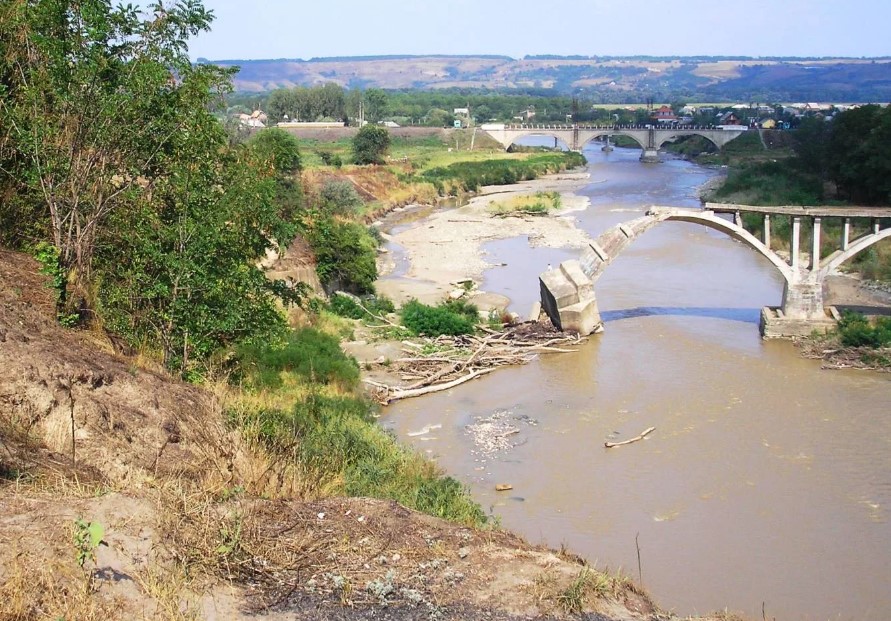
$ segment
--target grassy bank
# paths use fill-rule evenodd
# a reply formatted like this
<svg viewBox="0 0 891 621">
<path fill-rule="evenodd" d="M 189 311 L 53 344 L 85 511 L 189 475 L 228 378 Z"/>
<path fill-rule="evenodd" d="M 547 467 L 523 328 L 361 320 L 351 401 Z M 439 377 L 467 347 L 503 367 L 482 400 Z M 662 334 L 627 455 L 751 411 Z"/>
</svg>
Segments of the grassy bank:
<svg viewBox="0 0 891 621">
<path fill-rule="evenodd" d="M 361 395 L 357 362 L 342 352 L 337 338 L 311 327 L 305 327 L 288 335 L 284 342 L 242 348 L 237 353 L 236 387 L 228 394 L 227 421 L 253 444 L 298 476 L 295 484 L 304 500 L 315 500 L 335 496 L 359 496 L 395 500 L 406 507 L 463 524 L 482 527 L 486 522 L 486 516 L 460 483 L 445 475 L 430 461 L 399 443 L 374 421 L 375 406 Z"/>
<path fill-rule="evenodd" d="M 443 196 L 453 196 L 478 190 L 481 186 L 511 184 L 582 166 L 586 162 L 579 153 L 530 149 L 507 152 L 484 133 L 470 130 L 458 130 L 447 134 L 415 138 L 393 137 L 385 165 L 369 167 L 351 165 L 352 149 L 349 139 L 326 142 L 315 140 L 300 141 L 305 167 L 304 177 L 308 192 L 331 178 L 351 180 L 364 199 L 363 216 L 371 221 L 393 207 L 416 203 L 430 203 Z"/>
</svg>

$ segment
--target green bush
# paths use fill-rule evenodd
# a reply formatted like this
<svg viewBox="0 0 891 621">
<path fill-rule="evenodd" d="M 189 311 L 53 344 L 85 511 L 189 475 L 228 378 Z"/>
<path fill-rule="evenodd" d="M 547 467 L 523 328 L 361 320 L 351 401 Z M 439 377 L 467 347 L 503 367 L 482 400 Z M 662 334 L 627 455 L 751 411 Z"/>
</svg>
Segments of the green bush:
<svg viewBox="0 0 891 621">
<path fill-rule="evenodd" d="M 341 349 L 337 338 L 308 327 L 292 332 L 282 344 L 245 345 L 237 349 L 236 356 L 239 362 L 240 376 L 250 385 L 256 388 L 279 388 L 283 385 L 282 372 L 290 372 L 307 380 L 326 384 L 335 383 L 347 389 L 356 388 L 359 378 L 358 364 L 353 358 L 346 356 Z"/>
<path fill-rule="evenodd" d="M 841 343 L 846 346 L 853 347 L 868 347 L 875 348 L 891 346 L 891 317 L 879 317 L 873 325 L 861 313 L 845 312 L 839 322 L 838 327 Z"/>
<path fill-rule="evenodd" d="M 377 242 L 364 225 L 354 222 L 345 222 L 325 215 L 313 223 L 309 229 L 306 238 L 316 256 L 318 277 L 328 292 L 340 289 L 359 294 L 374 292 L 374 282 L 377 278 L 376 255 Z"/>
<path fill-rule="evenodd" d="M 329 306 L 331 311 L 339 316 L 354 319 L 365 319 L 371 316 L 351 298 L 344 295 L 333 295 Z M 365 296 L 361 298 L 362 305 L 371 313 L 375 315 L 384 315 L 388 313 L 394 312 L 395 308 L 391 300 L 383 296 Z"/>
<path fill-rule="evenodd" d="M 421 303 L 416 300 L 412 300 L 402 307 L 402 324 L 415 334 L 430 336 L 470 334 L 474 331 L 475 319 L 471 319 L 468 313 L 461 311 L 457 312 L 449 308 L 448 304 L 432 307 Z"/>
<path fill-rule="evenodd" d="M 343 180 L 329 180 L 323 186 L 320 193 L 323 208 L 329 213 L 344 215 L 352 215 L 358 212 L 363 206 L 364 202 L 351 182 Z"/>
</svg>

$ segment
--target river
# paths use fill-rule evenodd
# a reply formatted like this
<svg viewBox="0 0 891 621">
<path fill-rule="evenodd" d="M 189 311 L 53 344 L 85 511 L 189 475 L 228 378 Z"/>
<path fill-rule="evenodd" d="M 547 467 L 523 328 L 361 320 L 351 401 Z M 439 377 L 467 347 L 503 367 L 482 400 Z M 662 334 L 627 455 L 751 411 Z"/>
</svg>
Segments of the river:
<svg viewBox="0 0 891 621">
<path fill-rule="evenodd" d="M 544 357 L 526 366 L 506 369 L 451 391 L 395 404 L 386 409 L 382 421 L 402 439 L 433 456 L 445 470 L 468 485 L 474 497 L 506 527 L 534 542 L 568 547 L 602 568 L 618 569 L 642 582 L 660 605 L 683 615 L 728 608 L 751 617 L 784 619 L 891 619 L 891 415 L 891 384 L 886 374 L 820 370 L 818 362 L 802 359 L 790 343 L 761 341 L 757 325 L 761 306 L 780 304 L 783 282 L 772 266 L 756 253 L 722 235 L 691 224 L 665 223 L 650 231 L 615 260 L 595 287 L 606 330 L 592 337 L 577 353 Z M 591 184 L 579 192 L 589 197 L 592 206 L 576 214 L 578 224 L 594 237 L 614 224 L 641 216 L 648 205 L 697 206 L 696 189 L 717 173 L 675 158 L 655 166 L 638 163 L 638 150 L 617 149 L 607 155 L 594 145 L 587 152 Z M 530 249 L 523 239 L 495 241 L 485 248 L 496 261 L 507 264 L 487 272 L 483 288 L 512 297 L 514 309 L 525 316 L 538 294 L 537 274 L 550 264 L 575 255 L 570 251 Z M 485 454 L 465 427 L 496 414 L 518 429 L 508 450 Z M 652 425 L 657 429 L 645 441 L 607 450 L 603 441 L 629 439 Z M 494 492 L 496 483 L 512 483 L 512 492 Z M 441 427 L 420 436 L 413 432 L 437 423 Z"/>
</svg>

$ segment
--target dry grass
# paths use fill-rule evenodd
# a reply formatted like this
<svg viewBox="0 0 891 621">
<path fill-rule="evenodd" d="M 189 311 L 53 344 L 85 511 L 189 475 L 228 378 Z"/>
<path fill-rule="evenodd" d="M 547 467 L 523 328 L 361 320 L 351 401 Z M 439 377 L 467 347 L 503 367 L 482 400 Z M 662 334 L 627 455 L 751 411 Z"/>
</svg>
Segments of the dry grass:
<svg viewBox="0 0 891 621">
<path fill-rule="evenodd" d="M 530 594 L 538 604 L 540 609 L 547 613 L 560 612 L 566 614 L 577 615 L 587 611 L 597 610 L 599 602 L 604 600 L 621 601 L 632 595 L 643 600 L 650 606 L 648 598 L 632 580 L 619 574 L 613 575 L 593 569 L 587 566 L 582 566 L 578 573 L 572 576 L 550 570 L 545 571 L 536 577 L 529 589 Z"/>
<path fill-rule="evenodd" d="M 32 553 L 20 551 L 12 555 L 13 561 L 11 566 L 6 567 L 0 587 L 0 621 L 52 620 L 105 621 L 122 618 L 122 601 L 107 597 L 97 592 L 95 582 L 90 574 L 78 568 L 72 555 L 70 564 L 57 557 L 49 561 Z"/>
</svg>

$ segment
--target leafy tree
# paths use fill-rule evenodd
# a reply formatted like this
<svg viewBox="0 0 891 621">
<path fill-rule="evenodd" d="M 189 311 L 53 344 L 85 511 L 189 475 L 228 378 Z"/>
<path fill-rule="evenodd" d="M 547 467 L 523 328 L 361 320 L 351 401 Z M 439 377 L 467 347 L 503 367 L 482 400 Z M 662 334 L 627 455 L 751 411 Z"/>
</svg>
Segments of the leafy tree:
<svg viewBox="0 0 891 621">
<path fill-rule="evenodd" d="M 0 5 L 0 195 L 16 198 L 0 204 L 0 219 L 52 242 L 59 258 L 60 292 L 72 291 L 85 298 L 106 327 L 137 345 L 160 351 L 167 366 L 189 372 L 220 347 L 278 336 L 286 327 L 278 303 L 299 301 L 301 291 L 267 279 L 255 261 L 277 242 L 287 244 L 296 232 L 294 209 L 299 201 L 299 185 L 292 174 L 300 168 L 299 152 L 290 137 L 273 132 L 246 145 L 235 145 L 212 113 L 215 96 L 228 91 L 230 73 L 209 65 L 192 66 L 186 53 L 185 39 L 207 28 L 211 15 L 195 0 L 153 5 L 147 19 L 130 6 L 112 8 L 108 0 L 49 0 L 38 2 L 18 0 Z"/>
<path fill-rule="evenodd" d="M 212 15 L 196 0 L 184 0 L 167 5 L 151 4 L 147 20 L 132 5 L 112 7 L 108 0 L 47 0 L 39 2 L 5 2 L 3 8 L 1 75 L 5 78 L 0 98 L 0 138 L 4 154 L 3 183 L 16 185 L 16 192 L 41 205 L 53 243 L 59 250 L 60 267 L 71 279 L 62 293 L 70 287 L 79 297 L 87 297 L 95 243 L 110 213 L 150 191 L 173 142 L 184 128 L 185 109 L 201 104 L 208 106 L 212 93 L 227 89 L 230 72 L 210 65 L 193 66 L 186 52 L 186 39 L 208 28 Z"/>
<path fill-rule="evenodd" d="M 429 110 L 426 116 L 426 124 L 433 127 L 447 127 L 452 126 L 455 119 L 455 116 L 446 110 L 437 108 Z"/>
<path fill-rule="evenodd" d="M 374 282 L 377 278 L 376 261 L 376 253 L 377 243 L 366 227 L 358 223 L 341 221 L 329 216 L 322 216 L 309 227 L 307 239 L 316 256 L 317 273 L 325 289 L 330 292 L 341 289 L 360 294 L 374 292 Z"/>
<path fill-rule="evenodd" d="M 297 302 L 302 291 L 289 289 L 283 283 L 269 281 L 254 261 L 277 242 L 287 244 L 294 235 L 294 225 L 281 215 L 275 171 L 251 148 L 226 149 L 226 133 L 211 115 L 197 108 L 188 120 L 188 131 L 177 135 L 164 162 L 166 174 L 155 181 L 152 199 L 134 202 L 130 209 L 116 210 L 99 241 L 97 255 L 100 310 L 108 327 L 132 342 L 156 344 L 167 366 L 186 371 L 221 347 L 269 339 L 281 334 L 285 327 L 276 299 Z"/>
<path fill-rule="evenodd" d="M 252 137 L 249 143 L 261 157 L 268 160 L 277 173 L 285 175 L 298 173 L 302 168 L 299 142 L 295 136 L 280 128 L 269 128 L 259 132 Z"/>
<path fill-rule="evenodd" d="M 387 94 L 384 90 L 376 88 L 372 88 L 365 91 L 364 96 L 365 117 L 368 122 L 373 123 L 377 123 L 387 115 L 389 107 L 389 99 Z"/>
<path fill-rule="evenodd" d="M 384 157 L 388 152 L 390 145 L 390 136 L 388 130 L 382 126 L 372 125 L 369 124 L 361 128 L 353 139 L 352 143 L 355 162 L 360 165 L 373 164 L 384 164 Z"/>
</svg>

